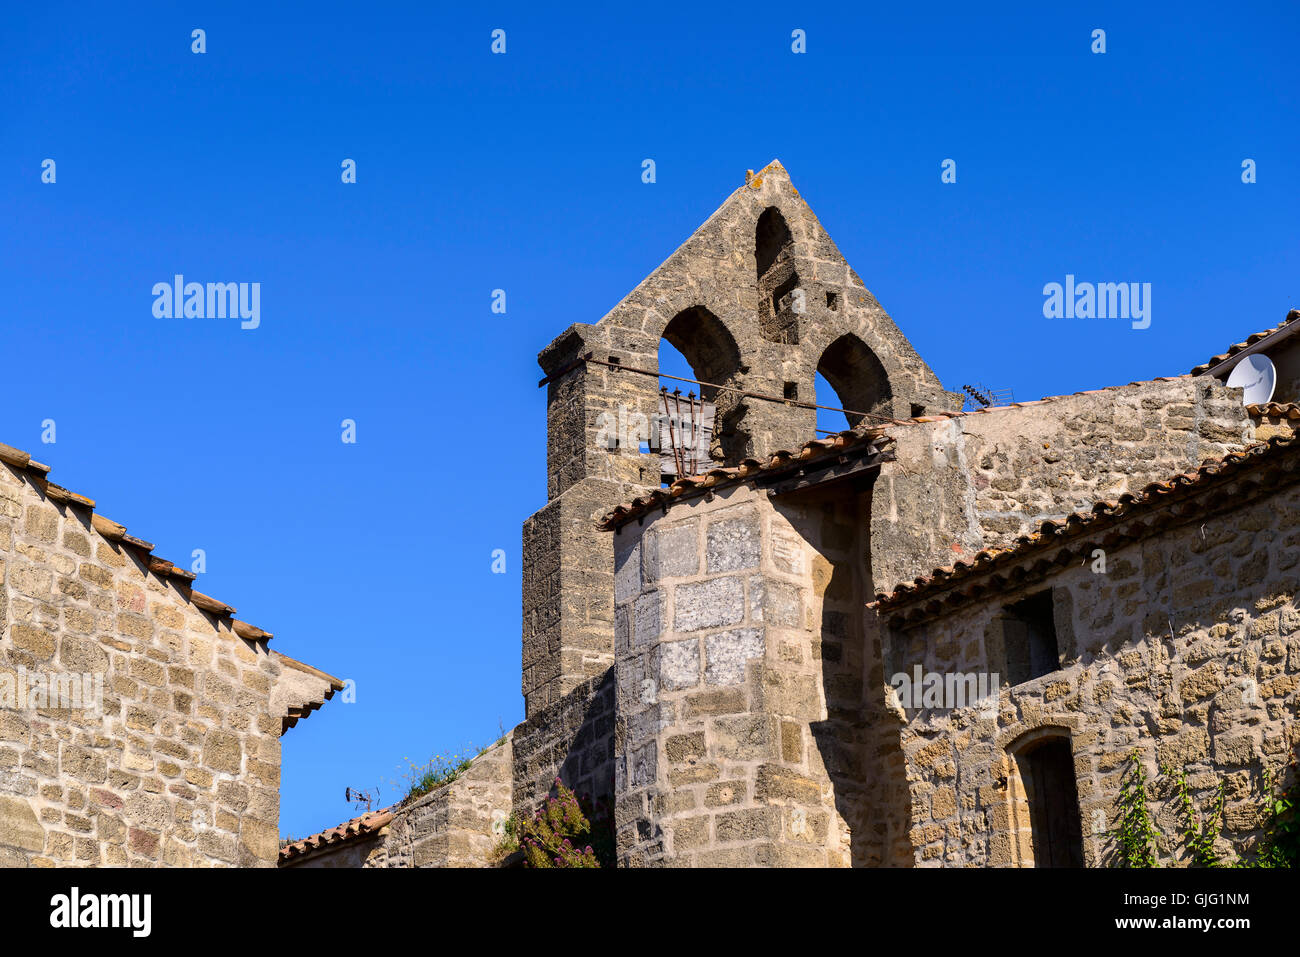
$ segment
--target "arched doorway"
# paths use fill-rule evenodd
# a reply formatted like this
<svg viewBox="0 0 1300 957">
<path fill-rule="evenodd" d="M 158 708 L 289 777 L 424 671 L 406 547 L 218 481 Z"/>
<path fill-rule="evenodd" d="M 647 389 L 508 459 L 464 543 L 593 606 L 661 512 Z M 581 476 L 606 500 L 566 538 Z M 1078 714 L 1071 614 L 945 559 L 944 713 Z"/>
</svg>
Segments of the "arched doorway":
<svg viewBox="0 0 1300 957">
<path fill-rule="evenodd" d="M 1082 830 L 1073 752 L 1069 730 L 1062 728 L 1045 728 L 1021 738 L 1013 748 L 1009 748 L 1008 798 L 1011 802 L 1010 816 L 1012 845 L 1016 852 L 1018 866 L 1046 867 L 1084 867 Z"/>
</svg>

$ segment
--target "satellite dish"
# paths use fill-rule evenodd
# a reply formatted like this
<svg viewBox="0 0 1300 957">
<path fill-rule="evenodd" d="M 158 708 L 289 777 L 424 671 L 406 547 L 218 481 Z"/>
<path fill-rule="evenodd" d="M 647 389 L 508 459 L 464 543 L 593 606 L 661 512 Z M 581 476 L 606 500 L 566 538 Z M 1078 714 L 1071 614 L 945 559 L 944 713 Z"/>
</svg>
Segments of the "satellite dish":
<svg viewBox="0 0 1300 957">
<path fill-rule="evenodd" d="M 1272 362 L 1264 354 L 1256 353 L 1246 357 L 1234 367 L 1227 381 L 1228 387 L 1243 388 L 1243 405 L 1266 404 L 1272 399 L 1276 382 L 1276 371 Z"/>
</svg>

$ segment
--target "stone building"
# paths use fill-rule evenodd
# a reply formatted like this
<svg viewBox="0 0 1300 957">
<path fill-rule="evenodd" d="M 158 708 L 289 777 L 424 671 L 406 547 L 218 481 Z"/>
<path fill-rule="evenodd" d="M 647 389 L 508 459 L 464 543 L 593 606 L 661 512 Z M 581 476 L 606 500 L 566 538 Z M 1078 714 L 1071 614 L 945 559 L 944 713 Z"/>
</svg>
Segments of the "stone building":
<svg viewBox="0 0 1300 957">
<path fill-rule="evenodd" d="M 0 444 L 0 866 L 274 866 L 279 848 L 280 736 L 344 686 L 337 679 L 268 648 L 272 634 L 234 617 L 235 609 L 192 588 L 195 575 L 153 554 L 153 546 L 95 511 L 95 501 L 53 484 L 47 467 L 18 450 Z"/>
<path fill-rule="evenodd" d="M 777 162 L 744 183 L 679 249 L 597 323 L 573 325 L 541 352 L 548 416 L 548 503 L 524 523 L 522 688 L 527 719 L 459 780 L 364 825 L 354 821 L 282 851 L 281 866 L 483 866 L 500 821 L 538 806 L 555 779 L 613 803 L 619 863 L 624 866 L 1101 865 L 1111 863 L 1120 779 L 1134 751 L 1153 779 L 1162 764 L 1183 769 L 1198 798 L 1225 786 L 1223 849 L 1240 853 L 1260 837 L 1260 776 L 1281 775 L 1300 741 L 1295 692 L 1300 673 L 1300 611 L 1296 607 L 1300 394 L 1299 312 L 1191 372 L 1092 391 L 964 412 L 960 394 L 946 390 L 843 258 Z M 657 353 L 662 339 L 684 354 L 717 414 L 708 471 L 662 483 L 660 453 L 643 449 L 643 423 L 658 411 Z M 1236 362 L 1262 351 L 1279 370 L 1274 402 L 1247 407 L 1226 380 Z M 815 440 L 814 375 L 829 381 L 852 430 Z M 1178 808 L 1165 799 L 1155 817 L 1169 826 Z M 1184 852 L 1167 840 L 1156 851 L 1172 863 Z"/>
</svg>

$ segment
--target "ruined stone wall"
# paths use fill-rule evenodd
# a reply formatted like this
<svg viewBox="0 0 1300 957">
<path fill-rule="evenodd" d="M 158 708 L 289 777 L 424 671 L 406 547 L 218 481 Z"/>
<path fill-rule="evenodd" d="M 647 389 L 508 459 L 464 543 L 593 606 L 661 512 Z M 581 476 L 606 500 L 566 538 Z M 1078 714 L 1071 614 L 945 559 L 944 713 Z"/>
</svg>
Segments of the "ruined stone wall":
<svg viewBox="0 0 1300 957">
<path fill-rule="evenodd" d="M 272 710 L 271 701 L 298 707 L 325 694 L 329 682 L 308 670 L 290 668 L 262 642 L 245 641 L 233 633 L 231 624 L 197 609 L 178 579 L 148 572 L 138 550 L 104 537 L 92 526 L 90 509 L 49 499 L 31 472 L 0 464 L 0 690 L 14 694 L 20 678 L 86 675 L 101 682 L 102 704 L 83 698 L 76 708 L 27 707 L 33 700 L 0 709 L 0 866 L 45 865 L 274 865 L 278 850 L 280 739 L 284 710 Z"/>
<path fill-rule="evenodd" d="M 502 826 L 511 810 L 513 748 L 511 735 L 476 757 L 468 768 L 449 783 L 395 810 L 392 821 L 386 826 L 380 842 L 362 855 L 356 866 L 372 868 L 471 867 L 491 867 L 495 850 L 502 837 Z"/>
<path fill-rule="evenodd" d="M 901 761 L 887 769 L 863 703 L 864 674 L 879 680 L 878 652 L 864 645 L 860 618 L 869 581 L 861 518 L 867 496 L 845 488 L 772 500 L 763 492 L 741 487 L 679 505 L 640 526 L 629 524 L 616 537 L 616 646 L 620 736 L 616 748 L 616 822 L 620 863 L 632 866 L 844 866 L 891 861 L 889 842 L 906 822 L 889 827 L 888 789 L 879 780 L 892 772 L 901 782 Z"/>
<path fill-rule="evenodd" d="M 891 592 L 895 586 L 992 545 L 1002 544 L 1035 530 L 1042 520 L 1060 517 L 1197 466 L 1253 441 L 1254 427 L 1241 404 L 1239 390 L 1228 390 L 1210 378 L 1185 377 L 1129 385 L 893 429 L 896 461 L 885 465 L 876 484 L 871 524 L 873 565 L 878 591 Z"/>
<path fill-rule="evenodd" d="M 1011 755 L 1031 736 L 1056 729 L 1070 734 L 1088 866 L 1112 863 L 1115 845 L 1102 832 L 1115 827 L 1120 783 L 1131 750 L 1139 749 L 1148 777 L 1155 780 L 1160 763 L 1186 772 L 1198 806 L 1208 808 L 1219 781 L 1227 782 L 1222 851 L 1238 853 L 1258 836 L 1262 767 L 1280 769 L 1300 742 L 1296 690 L 1300 680 L 1300 613 L 1296 599 L 1300 548 L 1300 487 L 1293 485 L 1231 512 L 1191 522 L 1107 554 L 1104 575 L 1090 565 L 1070 568 L 1030 588 L 1006 593 L 888 638 L 890 660 L 906 674 L 918 663 L 928 672 L 973 674 L 998 670 L 990 623 L 1003 605 L 1049 586 L 1054 590 L 1061 669 L 1002 690 L 994 712 L 978 708 L 908 710 L 901 739 L 907 758 L 914 821 L 910 837 L 918 865 L 1026 865 L 1035 859 L 1017 767 Z M 1151 807 L 1164 838 L 1158 850 L 1164 864 L 1186 859 L 1178 842 L 1178 801 L 1163 778 Z"/>
</svg>

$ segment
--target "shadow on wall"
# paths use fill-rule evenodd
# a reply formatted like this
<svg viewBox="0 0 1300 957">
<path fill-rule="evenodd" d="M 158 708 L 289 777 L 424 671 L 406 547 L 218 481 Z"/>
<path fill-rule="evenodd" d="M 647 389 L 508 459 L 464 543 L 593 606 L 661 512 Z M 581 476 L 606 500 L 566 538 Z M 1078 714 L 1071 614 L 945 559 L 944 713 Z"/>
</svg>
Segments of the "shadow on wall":
<svg viewBox="0 0 1300 957">
<path fill-rule="evenodd" d="M 786 495 L 775 506 L 815 554 L 810 574 L 814 601 L 821 605 L 813 610 L 811 643 L 812 667 L 824 697 L 826 718 L 808 723 L 815 754 L 803 757 L 812 777 L 822 768 L 831 786 L 835 811 L 848 829 L 848 859 L 854 867 L 913 866 L 909 840 L 910 798 L 897 716 L 887 709 L 883 689 L 885 678 L 878 629 L 869 627 L 865 605 L 872 592 L 869 540 L 870 480 Z M 783 749 L 783 762 L 799 757 Z"/>
<path fill-rule="evenodd" d="M 612 667 L 598 677 L 590 679 L 518 726 L 513 735 L 514 761 L 513 805 L 515 813 L 529 816 L 550 796 L 556 796 L 554 782 L 557 777 L 579 796 L 589 796 L 592 801 L 613 801 L 614 779 L 615 675 Z"/>
</svg>

